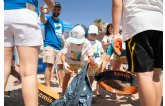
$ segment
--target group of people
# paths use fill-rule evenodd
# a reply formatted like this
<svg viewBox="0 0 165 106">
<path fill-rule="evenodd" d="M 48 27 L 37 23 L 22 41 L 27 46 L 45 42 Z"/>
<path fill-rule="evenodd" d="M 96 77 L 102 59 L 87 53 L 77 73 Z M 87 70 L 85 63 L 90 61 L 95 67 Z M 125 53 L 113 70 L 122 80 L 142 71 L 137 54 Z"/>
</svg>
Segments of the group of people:
<svg viewBox="0 0 165 106">
<path fill-rule="evenodd" d="M 123 1 L 119 0 L 113 0 L 112 5 L 112 24 L 107 25 L 106 34 L 101 42 L 95 38 L 99 35 L 98 27 L 95 25 L 90 25 L 87 27 L 82 24 L 75 25 L 69 33 L 69 37 L 65 40 L 63 22 L 58 17 L 62 9 L 61 4 L 52 0 L 44 0 L 48 7 L 42 6 L 40 8 L 40 19 L 45 27 L 44 40 L 42 38 L 38 15 L 38 0 L 12 0 L 14 1 L 4 0 L 4 5 L 5 9 L 4 14 L 5 18 L 4 33 L 4 55 L 5 71 L 4 69 L 5 82 L 4 88 L 6 87 L 7 81 L 11 72 L 11 64 L 13 56 L 13 50 L 15 45 L 19 55 L 19 71 L 21 79 L 24 102 L 26 106 L 37 106 L 38 102 L 37 89 L 37 75 L 38 51 L 40 46 L 44 44 L 43 57 L 43 61 L 46 65 L 45 74 L 45 85 L 50 88 L 51 74 L 56 66 L 59 80 L 59 85 L 62 89 L 62 96 L 65 92 L 72 73 L 78 73 L 84 67 L 84 61 L 88 61 L 89 67 L 87 71 L 92 86 L 95 74 L 101 72 L 105 71 L 108 62 L 110 62 L 110 70 L 125 70 L 122 64 L 128 63 L 128 71 L 132 72 L 136 75 L 138 86 L 140 101 L 140 106 L 160 106 L 161 102 L 162 88 L 162 80 L 161 75 L 163 67 L 163 42 L 163 22 L 162 24 L 163 19 L 162 0 L 136 0 L 132 1 L 126 0 Z M 123 30 L 121 33 L 120 24 L 120 19 L 123 14 L 122 21 Z M 52 16 L 47 17 L 44 15 L 51 11 L 52 11 Z M 100 95 L 98 84 L 96 90 L 96 95 Z M 65 73 L 63 76 L 63 69 Z M 106 51 L 106 55 L 104 55 Z"/>
<path fill-rule="evenodd" d="M 102 63 L 104 51 L 102 44 L 105 45 L 108 51 L 113 51 L 112 41 L 113 33 L 112 34 L 113 28 L 111 23 L 107 27 L 107 34 L 103 39 L 103 41 L 98 41 L 95 36 L 99 36 L 99 33 L 98 28 L 96 25 L 92 25 L 88 26 L 88 29 L 86 26 L 82 24 L 75 25 L 69 33 L 69 36 L 66 40 L 63 31 L 64 33 L 63 22 L 57 17 L 60 15 L 61 9 L 61 4 L 57 2 L 56 2 L 54 8 L 52 12 L 52 16 L 46 17 L 45 18 L 45 14 L 48 12 L 43 10 L 47 9 L 46 8 L 42 6 L 40 9 L 41 13 L 40 18 L 41 22 L 45 25 L 45 33 L 43 55 L 43 63 L 46 63 L 47 66 L 45 72 L 45 77 L 46 87 L 50 87 L 51 76 L 52 72 L 57 65 L 57 70 L 59 81 L 59 85 L 62 89 L 62 95 L 64 95 L 66 89 L 71 75 L 73 72 L 77 73 L 82 69 L 84 65 L 84 61 L 89 61 L 90 65 L 88 71 L 88 75 L 90 79 L 91 85 L 92 85 L 94 78 L 93 78 L 96 73 L 100 72 L 100 68 Z M 115 55 L 111 57 L 117 60 L 110 59 L 113 63 L 114 62 L 111 66 L 115 66 L 117 71 L 118 70 L 120 69 L 121 63 L 119 60 L 120 56 Z M 96 89 L 96 94 L 99 95 L 99 91 L 100 90 Z M 104 71 L 106 66 L 102 66 L 102 71 Z M 115 54 L 115 52 L 111 52 L 109 55 Z M 65 71 L 65 75 L 63 75 L 63 67 Z M 115 70 L 115 67 L 111 69 Z M 109 57 L 106 57 L 106 61 L 107 59 Z"/>
</svg>

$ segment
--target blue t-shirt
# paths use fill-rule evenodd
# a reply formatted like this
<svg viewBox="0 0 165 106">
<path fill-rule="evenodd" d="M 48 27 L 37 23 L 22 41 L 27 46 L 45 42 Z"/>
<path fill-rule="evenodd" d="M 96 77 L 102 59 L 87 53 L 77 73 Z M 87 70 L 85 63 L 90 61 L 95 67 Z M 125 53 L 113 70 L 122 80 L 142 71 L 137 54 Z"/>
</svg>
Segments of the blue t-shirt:
<svg viewBox="0 0 165 106">
<path fill-rule="evenodd" d="M 17 9 L 26 8 L 26 3 L 29 3 L 35 6 L 36 7 L 36 11 L 38 14 L 38 0 L 4 0 L 4 10 L 5 10 Z"/>
<path fill-rule="evenodd" d="M 44 47 L 49 46 L 50 46 L 57 50 L 61 50 L 62 48 L 62 34 L 64 31 L 63 23 L 62 21 L 58 19 L 59 20 L 55 20 L 52 16 L 48 16 L 50 17 L 47 17 L 47 23 L 45 25 L 45 36 L 44 43 Z"/>
<path fill-rule="evenodd" d="M 112 44 L 111 42 L 107 50 L 107 54 L 110 56 L 112 56 L 113 53 L 117 54 L 114 52 L 113 42 Z M 121 56 L 126 56 L 126 50 L 125 50 L 120 51 L 122 52 Z"/>
</svg>

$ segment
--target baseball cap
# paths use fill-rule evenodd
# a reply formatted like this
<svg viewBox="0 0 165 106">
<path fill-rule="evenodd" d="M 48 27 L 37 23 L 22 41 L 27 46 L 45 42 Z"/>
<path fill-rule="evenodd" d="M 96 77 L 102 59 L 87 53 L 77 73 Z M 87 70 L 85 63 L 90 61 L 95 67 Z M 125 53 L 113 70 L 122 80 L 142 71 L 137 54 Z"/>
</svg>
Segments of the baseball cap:
<svg viewBox="0 0 165 106">
<path fill-rule="evenodd" d="M 55 7 L 57 7 L 61 8 L 61 4 L 59 2 L 55 2 Z"/>
<path fill-rule="evenodd" d="M 94 34 L 98 35 L 98 27 L 95 25 L 90 25 L 88 30 L 88 34 Z"/>
<path fill-rule="evenodd" d="M 77 44 L 81 44 L 85 42 L 85 36 L 87 31 L 86 30 L 84 27 L 84 25 L 79 24 L 75 26 L 74 26 L 70 32 L 69 34 L 69 38 L 67 40 L 72 43 Z"/>
</svg>

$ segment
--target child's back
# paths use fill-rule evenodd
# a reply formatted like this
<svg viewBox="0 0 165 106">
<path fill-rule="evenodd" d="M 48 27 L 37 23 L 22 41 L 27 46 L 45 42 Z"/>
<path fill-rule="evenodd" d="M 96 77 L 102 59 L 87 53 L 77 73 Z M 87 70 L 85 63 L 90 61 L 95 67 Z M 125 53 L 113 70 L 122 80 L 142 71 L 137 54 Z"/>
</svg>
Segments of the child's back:
<svg viewBox="0 0 165 106">
<path fill-rule="evenodd" d="M 163 19 L 162 15 L 163 11 L 163 0 L 123 0 L 123 22 L 123 30 L 124 40 L 127 40 L 132 37 L 132 36 L 144 31 L 149 30 L 157 30 L 162 31 L 163 29 Z"/>
</svg>

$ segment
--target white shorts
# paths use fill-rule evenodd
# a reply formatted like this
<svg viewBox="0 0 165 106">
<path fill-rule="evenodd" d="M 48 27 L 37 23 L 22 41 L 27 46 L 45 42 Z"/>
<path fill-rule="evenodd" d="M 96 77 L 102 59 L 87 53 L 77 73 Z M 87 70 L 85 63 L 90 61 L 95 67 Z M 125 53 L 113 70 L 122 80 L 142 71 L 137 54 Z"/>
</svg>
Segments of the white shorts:
<svg viewBox="0 0 165 106">
<path fill-rule="evenodd" d="M 43 39 L 42 37 L 40 23 L 39 18 L 36 12 L 30 10 L 25 8 L 26 9 L 20 9 L 8 10 L 4 10 L 4 45 L 5 47 L 22 46 L 39 46 L 43 44 Z"/>
</svg>

